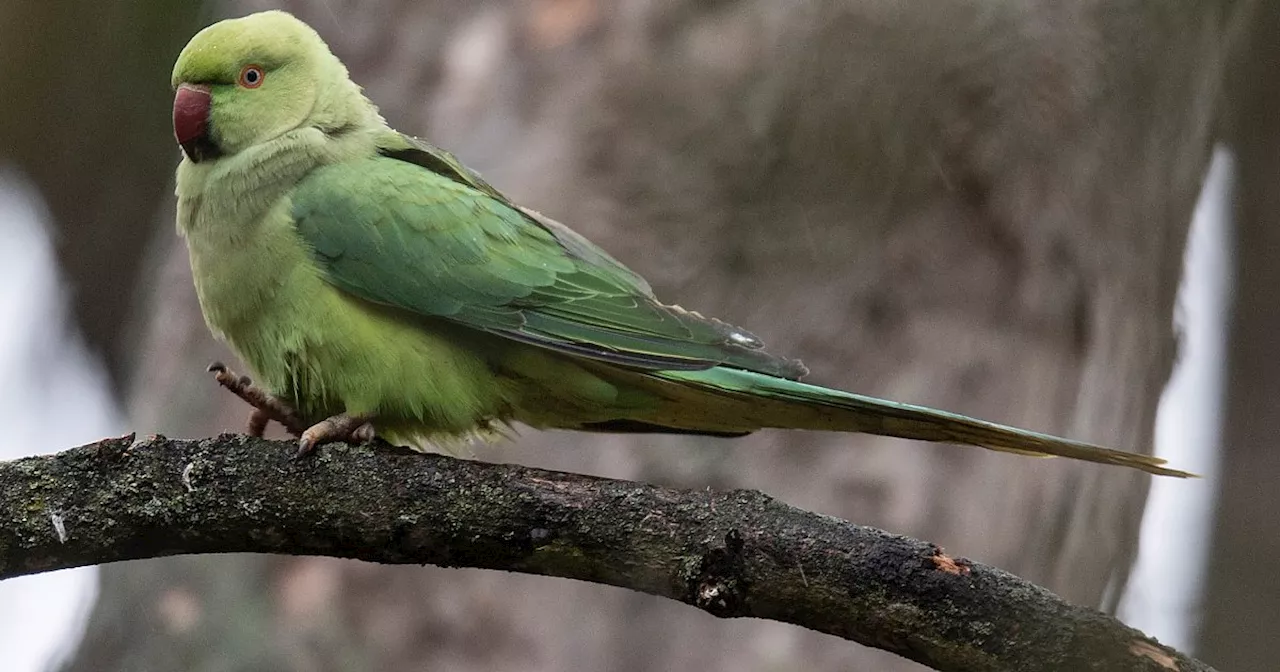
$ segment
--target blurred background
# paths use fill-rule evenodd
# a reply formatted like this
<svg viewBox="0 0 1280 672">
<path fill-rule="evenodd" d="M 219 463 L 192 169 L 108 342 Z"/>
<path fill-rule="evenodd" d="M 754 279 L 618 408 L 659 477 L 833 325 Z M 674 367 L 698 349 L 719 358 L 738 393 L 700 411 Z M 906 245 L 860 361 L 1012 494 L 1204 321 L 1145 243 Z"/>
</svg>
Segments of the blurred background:
<svg viewBox="0 0 1280 672">
<path fill-rule="evenodd" d="M 444 145 L 518 201 L 572 225 L 648 278 L 660 297 L 751 328 L 776 351 L 805 359 L 817 382 L 1134 450 L 1158 449 L 1206 480 L 1160 483 L 1127 471 L 871 437 L 765 432 L 740 440 L 533 433 L 471 456 L 691 488 L 758 488 L 791 504 L 940 543 L 949 553 L 999 565 L 1080 604 L 1102 608 L 1226 670 L 1263 670 L 1280 657 L 1280 584 L 1269 571 L 1280 550 L 1280 450 L 1280 358 L 1270 351 L 1280 322 L 1280 88 L 1280 4 L 1251 1 L 954 0 L 913 4 L 875 0 L 227 0 L 199 3 L 123 0 L 86 4 L 9 0 L 0 7 L 0 367 L 10 383 L 0 390 L 0 455 L 50 452 L 124 431 L 198 437 L 243 428 L 246 410 L 203 372 L 211 359 L 235 360 L 207 334 L 194 299 L 185 252 L 173 229 L 170 66 L 192 33 L 216 19 L 279 6 L 319 30 L 394 127 Z M 783 624 L 718 620 L 683 605 L 610 587 L 474 570 L 380 566 L 328 559 L 224 555 L 124 563 L 0 583 L 0 667 L 6 670 L 629 670 L 921 670 L 890 655 Z"/>
</svg>

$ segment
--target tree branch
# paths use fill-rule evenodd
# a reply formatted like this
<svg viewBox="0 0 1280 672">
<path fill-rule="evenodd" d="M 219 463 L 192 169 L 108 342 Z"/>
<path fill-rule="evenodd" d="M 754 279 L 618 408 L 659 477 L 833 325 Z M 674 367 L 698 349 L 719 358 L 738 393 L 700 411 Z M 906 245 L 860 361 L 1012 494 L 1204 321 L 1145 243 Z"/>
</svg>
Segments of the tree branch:
<svg viewBox="0 0 1280 672">
<path fill-rule="evenodd" d="M 792 508 L 756 491 L 681 491 L 645 484 L 414 453 L 399 449 L 326 446 L 313 458 L 291 462 L 293 444 L 229 435 L 195 442 L 158 437 L 136 442 L 131 434 L 50 455 L 0 463 L 0 578 L 112 561 L 190 553 L 253 552 L 344 557 L 383 563 L 478 567 L 556 576 L 620 586 L 685 602 L 720 617 L 757 617 L 791 623 L 897 653 L 940 670 L 1210 670 L 1208 666 L 1161 645 L 1106 615 L 1076 606 L 999 569 L 946 556 L 934 545 Z"/>
</svg>

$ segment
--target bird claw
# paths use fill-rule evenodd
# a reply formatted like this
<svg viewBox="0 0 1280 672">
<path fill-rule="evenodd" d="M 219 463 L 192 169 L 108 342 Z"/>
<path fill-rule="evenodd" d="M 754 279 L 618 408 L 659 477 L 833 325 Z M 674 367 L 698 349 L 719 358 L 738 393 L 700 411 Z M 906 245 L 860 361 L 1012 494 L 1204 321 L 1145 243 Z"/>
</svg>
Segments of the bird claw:
<svg viewBox="0 0 1280 672">
<path fill-rule="evenodd" d="M 279 423 L 295 436 L 300 436 L 308 427 L 295 410 L 277 398 L 253 384 L 252 379 L 247 376 L 238 376 L 221 362 L 216 361 L 207 366 L 208 371 L 215 374 L 215 380 L 221 385 L 254 408 L 249 417 L 247 431 L 250 436 L 262 437 L 268 422 L 273 420 Z"/>
<path fill-rule="evenodd" d="M 350 415 L 343 413 L 326 419 L 313 425 L 302 432 L 294 459 L 300 459 L 314 452 L 317 447 L 322 444 L 343 441 L 364 444 L 374 441 L 376 433 L 368 415 Z"/>
<path fill-rule="evenodd" d="M 312 453 L 321 444 L 344 441 L 366 444 L 376 440 L 376 431 L 368 415 L 350 415 L 342 413 L 308 426 L 296 411 L 275 397 L 256 386 L 248 376 L 239 376 L 220 362 L 215 361 L 208 366 L 208 371 L 215 374 L 215 380 L 238 397 L 253 407 L 248 422 L 247 434 L 256 437 L 263 436 L 268 423 L 273 420 L 280 423 L 292 434 L 299 437 L 298 448 L 293 459 L 302 458 Z"/>
<path fill-rule="evenodd" d="M 372 442 L 376 437 L 376 431 L 371 422 L 366 422 L 352 432 L 351 439 L 361 444 L 367 444 Z"/>
</svg>

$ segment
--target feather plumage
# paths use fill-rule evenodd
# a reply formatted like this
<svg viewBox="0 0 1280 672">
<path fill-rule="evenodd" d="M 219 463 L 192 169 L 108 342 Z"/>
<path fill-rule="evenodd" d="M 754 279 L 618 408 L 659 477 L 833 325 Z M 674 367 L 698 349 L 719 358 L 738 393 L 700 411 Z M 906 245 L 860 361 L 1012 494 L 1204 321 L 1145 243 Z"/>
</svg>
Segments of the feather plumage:
<svg viewBox="0 0 1280 672">
<path fill-rule="evenodd" d="M 736 437 L 764 427 L 862 432 L 963 444 L 1028 455 L 1056 455 L 1184 477 L 1152 456 L 1117 451 L 934 410 L 802 383 L 803 364 L 766 352 L 757 337 L 729 324 L 659 301 L 643 278 L 564 225 L 517 205 L 446 151 L 391 130 L 313 29 L 281 11 L 216 23 L 193 38 L 174 66 L 174 86 L 185 87 L 180 142 L 194 150 L 177 169 L 178 226 L 188 243 L 196 287 L 207 322 L 255 369 L 266 388 L 316 420 L 339 413 L 374 418 L 379 431 L 395 439 L 443 441 L 500 434 L 509 422 L 591 431 L 664 432 Z M 250 64 L 261 76 L 246 84 L 235 79 Z M 191 118 L 207 103 L 208 119 Z"/>
</svg>

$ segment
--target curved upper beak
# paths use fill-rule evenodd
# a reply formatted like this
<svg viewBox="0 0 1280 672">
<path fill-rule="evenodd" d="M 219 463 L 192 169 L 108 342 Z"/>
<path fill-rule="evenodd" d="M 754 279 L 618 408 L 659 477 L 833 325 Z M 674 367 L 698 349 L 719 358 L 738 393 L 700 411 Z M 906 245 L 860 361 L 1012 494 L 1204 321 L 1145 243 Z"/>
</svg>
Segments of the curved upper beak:
<svg viewBox="0 0 1280 672">
<path fill-rule="evenodd" d="M 177 89 L 173 106 L 173 121 L 175 138 L 188 158 L 195 163 L 206 158 L 214 158 L 217 154 L 216 147 L 208 137 L 209 115 L 211 107 L 211 92 L 207 85 L 182 83 Z"/>
</svg>

